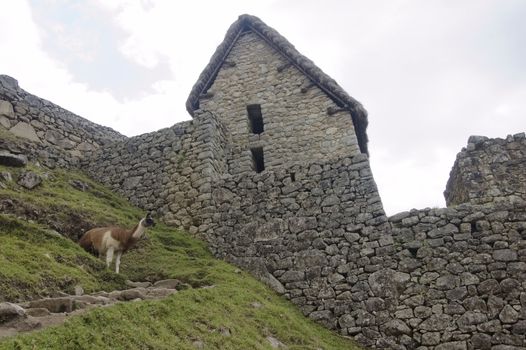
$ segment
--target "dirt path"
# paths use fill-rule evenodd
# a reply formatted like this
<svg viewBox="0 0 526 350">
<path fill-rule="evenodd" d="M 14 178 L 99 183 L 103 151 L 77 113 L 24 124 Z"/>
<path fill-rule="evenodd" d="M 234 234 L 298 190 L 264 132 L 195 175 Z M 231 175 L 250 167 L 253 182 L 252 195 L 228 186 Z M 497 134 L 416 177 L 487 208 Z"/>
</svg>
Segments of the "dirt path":
<svg viewBox="0 0 526 350">
<path fill-rule="evenodd" d="M 61 324 L 68 318 L 72 316 L 81 314 L 93 308 L 110 306 L 116 303 L 144 300 L 154 300 L 164 298 L 177 292 L 177 288 L 181 288 L 183 285 L 179 280 L 173 279 L 164 280 L 158 281 L 152 285 L 148 282 L 128 282 L 133 288 L 108 292 L 99 292 L 91 294 L 79 295 L 68 295 L 61 297 L 40 299 L 16 304 L 12 303 L 0 303 L 0 339 L 4 337 L 16 335 L 23 332 L 29 332 L 44 329 L 50 326 Z"/>
</svg>

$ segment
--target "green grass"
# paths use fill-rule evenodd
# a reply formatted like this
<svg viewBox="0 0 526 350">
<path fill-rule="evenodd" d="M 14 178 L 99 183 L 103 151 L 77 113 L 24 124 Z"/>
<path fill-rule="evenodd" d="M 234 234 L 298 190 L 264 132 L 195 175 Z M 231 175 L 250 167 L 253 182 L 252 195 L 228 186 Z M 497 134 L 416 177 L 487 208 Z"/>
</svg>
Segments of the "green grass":
<svg viewBox="0 0 526 350">
<path fill-rule="evenodd" d="M 54 230 L 71 237 L 75 236 L 74 225 L 103 224 L 114 223 L 130 227 L 144 214 L 123 199 L 78 173 L 61 170 L 51 171 L 33 167 L 33 171 L 48 175 L 42 186 L 31 191 L 25 190 L 12 181 L 7 189 L 0 189 L 0 202 L 9 200 L 17 204 L 0 215 L 0 301 L 14 301 L 50 295 L 58 291 L 72 292 L 75 285 L 80 284 L 87 292 L 123 288 L 125 279 L 153 281 L 166 278 L 178 278 L 192 287 L 181 291 L 163 300 L 122 303 L 109 307 L 96 309 L 69 319 L 65 324 L 40 331 L 0 340 L 0 349 L 195 349 L 194 341 L 202 341 L 205 349 L 271 349 L 267 336 L 276 337 L 290 349 L 357 349 L 353 343 L 303 317 L 296 307 L 244 272 L 211 256 L 204 243 L 186 234 L 160 224 L 148 232 L 148 239 L 140 242 L 136 248 L 123 255 L 120 276 L 106 269 L 102 261 L 86 253 L 71 239 L 58 236 Z M 68 182 L 73 179 L 89 183 L 90 189 L 84 192 L 74 189 Z M 15 179 L 22 170 L 0 166 L 0 171 L 10 171 Z M 231 336 L 223 335 L 222 329 L 228 329 Z M 255 302 L 262 307 L 251 306 Z"/>
</svg>

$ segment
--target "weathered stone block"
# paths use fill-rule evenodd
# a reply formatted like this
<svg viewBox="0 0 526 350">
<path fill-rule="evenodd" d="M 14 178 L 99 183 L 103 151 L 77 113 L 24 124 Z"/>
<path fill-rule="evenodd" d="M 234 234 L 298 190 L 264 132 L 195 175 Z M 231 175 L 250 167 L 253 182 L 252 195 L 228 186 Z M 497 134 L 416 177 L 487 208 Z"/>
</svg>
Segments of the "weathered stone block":
<svg viewBox="0 0 526 350">
<path fill-rule="evenodd" d="M 13 127 L 9 130 L 10 132 L 19 137 L 25 138 L 35 142 L 40 142 L 40 140 L 35 131 L 33 127 L 29 124 L 25 122 L 19 122 Z"/>
</svg>

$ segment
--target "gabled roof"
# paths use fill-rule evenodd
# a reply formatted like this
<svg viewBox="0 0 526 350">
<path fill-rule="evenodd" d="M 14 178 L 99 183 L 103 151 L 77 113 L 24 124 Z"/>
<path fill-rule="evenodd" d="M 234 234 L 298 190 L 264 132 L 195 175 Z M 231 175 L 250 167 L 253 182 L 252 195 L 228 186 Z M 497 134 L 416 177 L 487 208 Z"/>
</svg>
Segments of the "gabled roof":
<svg viewBox="0 0 526 350">
<path fill-rule="evenodd" d="M 350 111 L 360 147 L 362 153 L 368 153 L 366 128 L 368 124 L 367 112 L 359 102 L 349 95 L 331 78 L 319 68 L 309 59 L 298 52 L 295 47 L 275 30 L 268 26 L 257 17 L 245 14 L 239 17 L 229 28 L 222 43 L 218 46 L 214 54 L 194 85 L 186 102 L 186 107 L 189 113 L 193 116 L 195 110 L 199 108 L 199 97 L 208 90 L 213 83 L 219 70 L 241 33 L 250 30 L 257 34 L 271 46 L 289 60 L 292 64 L 335 101 L 340 108 Z"/>
</svg>

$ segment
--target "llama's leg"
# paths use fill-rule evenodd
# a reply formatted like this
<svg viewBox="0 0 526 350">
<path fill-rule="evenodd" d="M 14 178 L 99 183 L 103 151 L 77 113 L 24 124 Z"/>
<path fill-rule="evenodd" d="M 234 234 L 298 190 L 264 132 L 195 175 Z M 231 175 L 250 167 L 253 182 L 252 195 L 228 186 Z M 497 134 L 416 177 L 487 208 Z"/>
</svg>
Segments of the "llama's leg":
<svg viewBox="0 0 526 350">
<path fill-rule="evenodd" d="M 114 248 L 113 247 L 109 247 L 106 253 L 106 262 L 107 268 L 109 268 L 113 259 Z"/>
<path fill-rule="evenodd" d="M 115 266 L 116 268 L 115 272 L 118 274 L 119 272 L 120 264 L 120 260 L 122 255 L 122 251 L 117 251 L 116 254 Z"/>
</svg>

